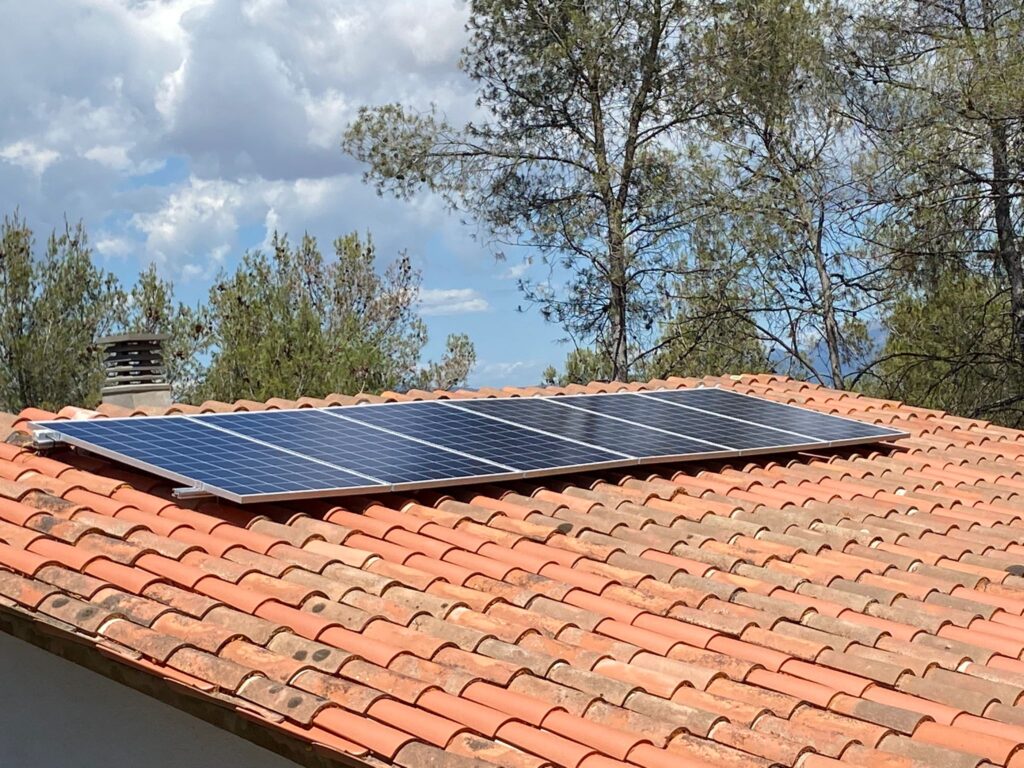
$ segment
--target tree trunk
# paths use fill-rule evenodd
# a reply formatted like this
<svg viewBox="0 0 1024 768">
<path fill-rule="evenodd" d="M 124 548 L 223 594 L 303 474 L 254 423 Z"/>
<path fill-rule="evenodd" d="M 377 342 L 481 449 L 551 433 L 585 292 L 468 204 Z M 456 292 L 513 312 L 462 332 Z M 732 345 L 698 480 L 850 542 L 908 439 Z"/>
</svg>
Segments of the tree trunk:
<svg viewBox="0 0 1024 768">
<path fill-rule="evenodd" d="M 1013 218 L 1009 145 L 1006 124 L 997 118 L 990 121 L 990 144 L 992 160 L 992 181 L 990 186 L 996 231 L 996 249 L 998 262 L 1005 272 L 1010 289 L 1011 322 L 1015 353 L 1024 359 L 1024 267 L 1021 262 Z M 999 42 L 994 11 L 990 2 L 986 1 L 981 3 L 986 41 L 990 49 L 986 66 L 999 68 Z"/>
<path fill-rule="evenodd" d="M 995 123 L 992 128 L 992 151 L 993 177 L 991 188 L 997 239 L 997 257 L 1009 283 L 1012 330 L 1016 353 L 1024 360 L 1024 267 L 1021 262 L 1013 220 L 1012 203 L 1012 192 L 1010 188 L 1007 138 L 1005 127 L 1000 123 Z"/>
<path fill-rule="evenodd" d="M 821 308 L 824 337 L 827 349 L 832 387 L 842 388 L 843 378 L 840 342 L 841 336 L 835 313 L 833 289 L 823 251 L 824 205 L 819 208 L 813 251 L 814 260 L 821 291 Z"/>
<path fill-rule="evenodd" d="M 609 322 L 611 349 L 611 361 L 612 365 L 611 378 L 618 381 L 627 381 L 629 374 L 628 339 L 628 299 L 625 243 L 618 229 L 613 223 L 609 245 Z"/>
</svg>

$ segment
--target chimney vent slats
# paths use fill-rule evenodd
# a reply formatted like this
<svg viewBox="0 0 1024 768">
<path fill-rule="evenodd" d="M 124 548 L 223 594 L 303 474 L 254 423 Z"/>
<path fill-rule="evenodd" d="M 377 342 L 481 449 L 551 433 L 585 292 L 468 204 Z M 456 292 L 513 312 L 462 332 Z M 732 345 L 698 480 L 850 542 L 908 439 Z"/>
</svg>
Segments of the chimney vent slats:
<svg viewBox="0 0 1024 768">
<path fill-rule="evenodd" d="M 104 402 L 127 407 L 150 406 L 166 406 L 171 404 L 170 387 L 164 362 L 162 344 L 169 337 L 164 334 L 149 334 L 138 333 L 109 336 L 96 340 L 104 349 L 104 363 L 105 379 L 101 397 Z"/>
</svg>

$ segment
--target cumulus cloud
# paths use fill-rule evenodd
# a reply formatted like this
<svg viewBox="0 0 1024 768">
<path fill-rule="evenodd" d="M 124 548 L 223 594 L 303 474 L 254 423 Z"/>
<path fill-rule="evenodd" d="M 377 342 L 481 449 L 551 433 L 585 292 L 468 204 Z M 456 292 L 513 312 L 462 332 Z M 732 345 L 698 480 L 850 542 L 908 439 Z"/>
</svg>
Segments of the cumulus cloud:
<svg viewBox="0 0 1024 768">
<path fill-rule="evenodd" d="M 434 316 L 453 315 L 484 312 L 490 309 L 489 303 L 477 290 L 469 288 L 458 288 L 454 289 L 425 289 L 420 292 L 420 313 L 424 316 Z"/>
<path fill-rule="evenodd" d="M 525 374 L 534 374 L 541 364 L 535 360 L 518 360 L 516 361 L 481 361 L 474 371 L 474 375 L 487 380 L 495 380 L 503 382 L 508 382 L 519 379 Z"/>
<path fill-rule="evenodd" d="M 440 201 L 428 198 L 401 205 L 368 193 L 358 176 L 349 173 L 323 178 L 284 180 L 203 178 L 194 174 L 180 184 L 174 184 L 165 196 L 140 195 L 138 211 L 128 220 L 125 230 L 139 240 L 139 248 L 171 276 L 192 280 L 206 278 L 224 264 L 223 258 L 211 264 L 212 272 L 192 268 L 197 261 L 209 262 L 214 253 L 237 254 L 246 246 L 266 247 L 273 232 L 289 233 L 294 239 L 307 232 L 317 237 L 325 251 L 329 251 L 334 238 L 354 231 L 362 235 L 371 234 L 382 259 L 388 261 L 407 251 L 418 268 L 431 272 L 425 247 L 429 240 L 448 236 L 467 251 L 471 250 L 457 221 L 445 217 Z M 254 229 L 260 232 L 259 242 L 244 242 L 243 235 Z"/>
<path fill-rule="evenodd" d="M 266 179 L 314 178 L 355 171 L 354 164 L 337 150 L 341 132 L 360 104 L 411 98 L 424 105 L 433 101 L 450 103 L 454 82 L 461 96 L 465 86 L 453 65 L 463 38 L 464 5 L 453 1 L 379 3 L 263 0 L 256 2 L 214 2 L 192 9 L 181 17 L 185 53 L 182 64 L 163 78 L 159 108 L 170 124 L 168 142 L 197 161 L 200 172 L 233 177 L 256 175 Z"/>
<path fill-rule="evenodd" d="M 508 280 L 517 280 L 525 276 L 532 265 L 531 261 L 527 259 L 523 260 L 508 266 L 501 274 L 501 278 Z"/>
<path fill-rule="evenodd" d="M 157 263 L 172 260 L 187 260 L 183 266 L 193 266 L 195 258 L 209 261 L 216 253 L 224 254 L 234 244 L 238 228 L 238 216 L 250 200 L 245 186 L 222 180 L 204 180 L 192 176 L 187 185 L 171 194 L 164 206 L 157 211 L 136 213 L 130 223 L 145 236 L 146 250 Z"/>
<path fill-rule="evenodd" d="M 496 347 L 508 344 L 506 321 L 487 320 L 509 310 L 510 282 L 525 266 L 495 267 L 490 251 L 433 196 L 402 202 L 379 197 L 361 181 L 362 168 L 339 150 L 341 134 L 360 106 L 398 101 L 422 108 L 435 104 L 457 122 L 470 118 L 477 109 L 471 84 L 457 66 L 468 10 L 465 0 L 51 0 L 9 3 L 5 20 L 10 31 L 0 52 L 0 104 L 0 212 L 19 208 L 41 235 L 68 220 L 85 220 L 98 255 L 127 280 L 152 261 L 190 300 L 202 296 L 217 270 L 231 267 L 244 249 L 265 245 L 273 231 L 316 235 L 327 252 L 334 237 L 353 231 L 373 234 L 382 263 L 406 251 L 429 285 L 463 286 L 423 290 L 421 310 L 430 319 L 432 339 L 463 328 L 461 315 L 477 313 L 474 335 L 484 356 L 489 331 Z"/>
<path fill-rule="evenodd" d="M 129 169 L 132 165 L 128 155 L 128 150 L 125 146 L 111 145 L 104 146 L 94 146 L 84 152 L 83 156 L 88 159 L 97 162 L 110 168 L 116 171 L 123 171 Z"/>
<path fill-rule="evenodd" d="M 123 179 L 153 172 L 169 156 L 184 157 L 196 178 L 252 184 L 357 176 L 360 169 L 338 149 L 341 132 L 360 105 L 402 100 L 424 105 L 434 102 L 457 115 L 473 107 L 467 84 L 455 65 L 464 38 L 465 4 L 457 0 L 384 0 L 380 2 L 301 0 L 55 0 L 46 3 L 14 3 L 5 20 L 15 30 L 0 49 L 0 69 L 17 75 L 0 79 L 0 163 L 26 172 L 20 182 L 0 188 L 0 205 L 9 209 L 19 205 L 44 218 L 59 220 L 64 214 L 102 218 L 116 212 L 134 214 L 153 201 L 124 188 Z M 54 176 L 45 196 L 33 199 L 32 177 Z M 80 191 L 88 183 L 90 201 Z"/>
<path fill-rule="evenodd" d="M 26 169 L 38 177 L 50 166 L 60 158 L 60 153 L 55 150 L 39 147 L 30 141 L 17 141 L 0 149 L 0 159 L 12 164 Z"/>
<path fill-rule="evenodd" d="M 135 245 L 129 238 L 107 233 L 102 233 L 99 238 L 94 241 L 95 250 L 104 257 L 110 259 L 120 259 L 128 256 L 133 253 L 135 249 Z"/>
</svg>

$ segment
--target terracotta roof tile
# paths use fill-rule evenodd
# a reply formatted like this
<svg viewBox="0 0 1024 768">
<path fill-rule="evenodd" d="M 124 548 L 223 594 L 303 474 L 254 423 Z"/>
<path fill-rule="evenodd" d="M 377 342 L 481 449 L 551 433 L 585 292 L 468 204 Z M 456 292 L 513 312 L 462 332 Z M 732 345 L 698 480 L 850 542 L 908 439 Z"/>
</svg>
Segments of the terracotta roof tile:
<svg viewBox="0 0 1024 768">
<path fill-rule="evenodd" d="M 353 712 L 364 713 L 372 703 L 388 696 L 382 692 L 338 675 L 331 675 L 312 669 L 307 668 L 299 670 L 292 678 L 292 685 L 325 698 Z"/>
<path fill-rule="evenodd" d="M 202 680 L 211 682 L 226 693 L 235 693 L 245 680 L 257 674 L 254 670 L 219 657 L 190 647 L 184 647 L 173 653 L 167 660 L 168 666 Z"/>
<path fill-rule="evenodd" d="M 304 726 L 311 725 L 314 717 L 317 713 L 330 706 L 328 701 L 293 687 L 280 684 L 259 676 L 254 676 L 246 679 L 238 688 L 237 695 Z"/>
<path fill-rule="evenodd" d="M 234 705 L 241 714 L 325 749 L 405 766 L 731 766 L 972 766 L 1024 764 L 1024 639 L 1024 574 L 1015 570 L 1024 554 L 1024 433 L 770 376 L 654 381 L 650 386 L 723 386 L 868 421 L 897 424 L 913 434 L 895 446 L 863 446 L 836 451 L 563 477 L 540 483 L 481 486 L 392 497 L 270 505 L 255 511 L 220 502 L 174 503 L 163 480 L 64 449 L 40 456 L 25 445 L 26 424 L 52 414 L 30 411 L 0 420 L 18 444 L 0 442 L 0 600 L 6 612 L 72 635 L 121 661 Z M 370 399 L 333 396 L 320 400 L 214 403 L 172 412 L 308 407 Z M 413 397 L 537 394 L 532 390 L 407 394 Z M 62 419 L 116 414 L 105 406 L 102 414 L 64 408 Z M 607 391 L 617 384 L 565 391 Z"/>
<path fill-rule="evenodd" d="M 338 708 L 329 707 L 320 710 L 314 718 L 316 725 L 335 734 L 352 740 L 384 758 L 393 759 L 401 748 L 415 741 L 415 737 L 408 733 L 378 722 L 369 718 L 357 715 Z"/>
</svg>

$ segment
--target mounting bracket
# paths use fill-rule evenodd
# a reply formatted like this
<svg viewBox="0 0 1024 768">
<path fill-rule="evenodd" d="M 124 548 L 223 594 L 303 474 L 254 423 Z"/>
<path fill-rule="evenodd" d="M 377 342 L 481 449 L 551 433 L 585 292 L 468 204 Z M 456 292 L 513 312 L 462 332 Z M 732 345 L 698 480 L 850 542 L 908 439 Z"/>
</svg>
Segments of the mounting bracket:
<svg viewBox="0 0 1024 768">
<path fill-rule="evenodd" d="M 197 499 L 214 498 L 213 494 L 201 488 L 191 487 L 179 487 L 172 490 L 172 494 L 175 498 L 184 500 Z"/>
<path fill-rule="evenodd" d="M 59 433 L 53 430 L 45 429 L 37 429 L 32 431 L 32 444 L 34 448 L 42 450 L 52 448 L 60 441 Z"/>
</svg>

